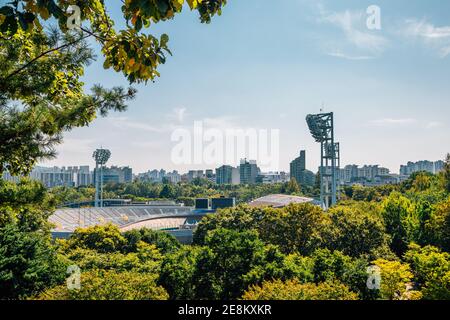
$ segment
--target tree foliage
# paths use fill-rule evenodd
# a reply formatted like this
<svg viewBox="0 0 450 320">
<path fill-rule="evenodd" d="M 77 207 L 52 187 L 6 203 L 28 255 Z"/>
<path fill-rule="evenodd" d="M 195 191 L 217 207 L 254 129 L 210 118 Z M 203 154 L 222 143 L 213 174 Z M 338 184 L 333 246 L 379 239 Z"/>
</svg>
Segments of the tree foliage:
<svg viewBox="0 0 450 320">
<path fill-rule="evenodd" d="M 319 249 L 315 251 L 311 257 L 313 264 L 312 272 L 314 276 L 314 282 L 317 284 L 324 282 L 331 282 L 336 280 L 344 284 L 354 292 L 362 299 L 375 299 L 379 296 L 377 292 L 369 290 L 366 284 L 368 275 L 367 274 L 368 260 L 364 258 L 353 258 L 344 254 L 339 251 L 331 251 L 327 249 Z"/>
<path fill-rule="evenodd" d="M 405 253 L 410 242 L 418 238 L 418 234 L 420 227 L 420 221 L 416 211 L 415 212 L 413 204 L 410 200 L 399 193 L 393 193 L 387 198 L 386 198 L 382 204 L 382 213 L 386 227 L 386 231 L 392 236 L 391 248 L 397 255 L 401 256 Z"/>
<path fill-rule="evenodd" d="M 299 185 L 297 181 L 294 177 L 291 177 L 291 178 L 288 183 L 286 187 L 286 194 L 296 195 L 300 194 L 301 190 Z"/>
<path fill-rule="evenodd" d="M 185 300 L 194 299 L 197 295 L 197 285 L 193 280 L 194 274 L 196 271 L 197 261 L 198 257 L 202 250 L 202 247 L 190 246 L 182 247 L 177 251 L 165 255 L 162 264 L 159 282 L 167 291 L 171 299 L 178 300 Z"/>
<path fill-rule="evenodd" d="M 73 234 L 66 244 L 69 249 L 76 248 L 92 249 L 102 253 L 109 253 L 121 250 L 125 246 L 126 242 L 125 237 L 121 234 L 119 229 L 115 226 L 111 224 L 103 226 L 95 226 L 87 228 L 78 228 Z"/>
<path fill-rule="evenodd" d="M 142 32 L 142 28 L 148 28 L 152 25 L 162 21 L 173 19 L 176 14 L 182 11 L 184 0 L 161 0 L 155 1 L 133 0 L 127 0 L 122 3 L 123 20 L 116 24 L 111 17 L 103 0 L 74 0 L 70 1 L 60 0 L 41 1 L 31 0 L 14 0 L 0 7 L 0 31 L 7 37 L 12 37 L 21 31 L 30 32 L 42 29 L 42 25 L 50 18 L 56 19 L 60 30 L 65 33 L 70 33 L 73 28 L 69 28 L 68 23 L 73 22 L 73 16 L 69 6 L 76 5 L 80 10 L 80 19 L 81 25 L 77 26 L 84 37 L 93 37 L 99 44 L 105 58 L 104 67 L 113 69 L 124 74 L 130 82 L 136 82 L 152 80 L 159 75 L 157 68 L 166 61 L 166 54 L 171 54 L 168 45 L 169 37 L 165 33 L 158 37 Z M 227 0 L 188 0 L 187 2 L 191 10 L 198 10 L 201 22 L 209 23 L 215 14 L 220 14 Z M 125 21 L 125 28 L 121 30 L 116 30 L 115 25 L 122 25 Z"/>
<path fill-rule="evenodd" d="M 431 215 L 429 220 L 425 221 L 424 232 L 427 238 L 421 243 L 424 245 L 428 244 L 436 246 L 441 248 L 445 251 L 450 252 L 450 197 L 445 200 L 436 204 L 433 208 Z"/>
<path fill-rule="evenodd" d="M 93 59 L 93 55 L 83 38 L 78 39 L 73 33 L 62 34 L 55 30 L 46 33 L 36 30 L 28 32 L 19 30 L 7 40 L 0 32 L 0 82 L 0 172 L 7 170 L 14 175 L 27 174 L 39 160 L 55 157 L 55 145 L 61 142 L 63 132 L 89 124 L 98 114 L 105 115 L 111 110 L 122 111 L 126 109 L 126 101 L 134 97 L 135 90 L 131 88 L 126 90 L 120 87 L 105 89 L 98 85 L 93 86 L 91 94 L 85 93 L 80 78 L 84 74 L 84 69 Z M 34 59 L 61 43 L 70 45 L 64 46 L 29 64 Z M 15 74 L 15 70 L 22 70 Z"/>
<path fill-rule="evenodd" d="M 421 247 L 413 243 L 405 255 L 405 260 L 410 263 L 413 272 L 415 276 L 414 278 L 418 285 L 423 295 L 424 299 L 435 300 L 450 300 L 450 254 L 447 252 L 442 252 L 438 248 L 430 246 Z"/>
<path fill-rule="evenodd" d="M 119 272 L 112 270 L 92 270 L 81 274 L 80 289 L 68 289 L 67 285 L 62 285 L 46 290 L 33 299 L 48 300 L 168 300 L 168 293 L 160 286 L 156 285 L 156 276 L 152 274 L 147 274 L 129 271 L 123 272 Z"/>
<path fill-rule="evenodd" d="M 53 202 L 40 183 L 24 180 L 17 184 L 6 182 L 0 179 L 0 299 L 22 298 L 35 294 L 48 287 L 56 284 L 64 279 L 65 271 L 64 263 L 57 254 L 55 248 L 51 246 L 50 225 L 47 220 L 53 207 Z"/>
<path fill-rule="evenodd" d="M 243 298 L 245 300 L 348 300 L 358 300 L 358 295 L 350 291 L 348 287 L 336 281 L 334 282 L 326 282 L 318 284 L 309 283 L 303 284 L 295 280 L 291 280 L 284 282 L 280 280 L 275 280 L 271 281 L 267 281 L 260 285 L 251 287 L 244 293 Z"/>
<path fill-rule="evenodd" d="M 165 254 L 175 251 L 179 249 L 181 245 L 175 237 L 167 233 L 162 232 L 158 232 L 145 228 L 141 228 L 143 229 L 127 231 L 122 234 L 126 240 L 126 244 L 122 250 L 126 252 L 136 252 L 138 245 L 142 242 L 153 245 L 162 253 Z"/>
<path fill-rule="evenodd" d="M 372 255 L 382 250 L 387 251 L 390 239 L 386 232 L 383 218 L 381 216 L 377 205 L 356 203 L 349 203 L 336 206 L 330 209 L 328 212 L 330 220 L 324 231 L 325 244 L 329 249 L 342 251 L 345 254 L 354 257 L 358 257 L 362 255 Z"/>
<path fill-rule="evenodd" d="M 258 231 L 259 236 L 264 242 L 276 245 L 285 253 L 290 253 L 297 252 L 301 254 L 309 254 L 321 245 L 321 230 L 327 218 L 324 214 L 320 207 L 309 204 L 293 204 L 281 209 L 269 208 L 251 208 L 244 206 L 220 211 L 218 214 L 209 216 L 202 220 L 195 233 L 194 238 L 194 242 L 198 244 L 202 244 L 208 231 L 218 228 L 223 228 L 237 230 L 245 230 L 254 229 Z"/>
<path fill-rule="evenodd" d="M 237 299 L 243 294 L 243 290 L 251 284 L 256 283 L 270 277 L 276 276 L 276 274 L 282 266 L 283 257 L 274 247 L 265 247 L 264 243 L 259 239 L 256 232 L 247 231 L 239 232 L 223 229 L 219 229 L 209 232 L 205 240 L 205 246 L 198 256 L 196 269 L 193 275 L 193 281 L 196 286 L 196 299 Z"/>
<path fill-rule="evenodd" d="M 409 265 L 396 261 L 388 261 L 384 259 L 379 259 L 373 262 L 376 266 L 380 268 L 381 282 L 380 294 L 382 299 L 391 300 L 417 300 L 422 297 L 421 293 L 413 290 L 411 291 L 413 275 Z"/>
<path fill-rule="evenodd" d="M 444 188 L 447 192 L 448 193 L 450 193 L 450 152 L 446 157 L 444 167 L 444 169 L 442 173 L 442 176 Z"/>
<path fill-rule="evenodd" d="M 135 252 L 128 253 L 126 254 L 118 252 L 101 253 L 95 250 L 78 248 L 64 251 L 65 257 L 73 264 L 75 264 L 83 271 L 95 269 L 108 270 L 113 270 L 119 272 L 128 271 L 132 271 L 144 273 L 157 273 L 160 271 L 160 267 L 163 256 L 157 249 L 155 246 L 141 242 Z"/>
</svg>

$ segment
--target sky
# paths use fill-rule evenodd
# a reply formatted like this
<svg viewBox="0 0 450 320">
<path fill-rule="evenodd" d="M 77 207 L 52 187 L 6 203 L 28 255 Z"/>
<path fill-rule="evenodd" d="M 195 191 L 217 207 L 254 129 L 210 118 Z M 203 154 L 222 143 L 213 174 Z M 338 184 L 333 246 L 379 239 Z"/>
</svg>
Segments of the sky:
<svg viewBox="0 0 450 320">
<path fill-rule="evenodd" d="M 214 129 L 224 132 L 228 128 L 279 130 L 278 165 L 264 169 L 289 171 L 289 164 L 302 149 L 306 150 L 308 168 L 316 172 L 320 159 L 320 148 L 310 135 L 305 120 L 308 113 L 334 112 L 336 140 L 341 144 L 341 164 L 379 164 L 398 174 L 400 165 L 410 161 L 443 159 L 449 149 L 450 123 L 450 2 L 438 0 L 333 1 L 293 0 L 229 0 L 221 16 L 215 16 L 211 25 L 200 24 L 197 13 L 186 9 L 173 20 L 152 26 L 146 31 L 156 35 L 167 33 L 170 38 L 169 46 L 173 54 L 159 70 L 162 76 L 153 83 L 134 85 L 138 91 L 136 99 L 130 102 L 127 112 L 109 114 L 106 118 L 98 118 L 88 127 L 76 129 L 64 135 L 64 143 L 57 148 L 57 159 L 40 163 L 45 166 L 94 165 L 91 152 L 101 146 L 113 152 L 108 165 L 132 166 L 134 173 L 161 168 L 183 172 L 192 169 L 216 168 L 223 163 L 176 163 L 171 155 L 177 142 L 170 140 L 176 129 L 194 131 L 194 121 L 201 121 L 205 129 Z M 98 53 L 98 59 L 87 68 L 83 79 L 86 90 L 98 83 L 106 87 L 129 85 L 123 75 L 103 68 L 103 57 Z M 366 22 L 369 16 L 366 10 L 371 4 L 380 7 L 381 29 L 369 29 Z M 117 22 L 121 19 L 120 5 L 110 0 L 108 8 Z"/>
</svg>

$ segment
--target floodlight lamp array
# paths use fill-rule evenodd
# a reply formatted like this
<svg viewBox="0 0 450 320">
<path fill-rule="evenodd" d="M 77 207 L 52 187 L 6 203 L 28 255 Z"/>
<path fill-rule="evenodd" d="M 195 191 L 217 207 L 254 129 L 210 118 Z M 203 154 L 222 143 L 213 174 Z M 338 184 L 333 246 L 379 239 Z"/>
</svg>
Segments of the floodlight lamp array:
<svg viewBox="0 0 450 320">
<path fill-rule="evenodd" d="M 312 136 L 316 141 L 317 142 L 321 142 L 325 141 L 327 137 L 323 127 L 323 120 L 319 117 L 316 115 L 308 115 L 306 118 L 307 123 Z"/>
<path fill-rule="evenodd" d="M 98 149 L 94 151 L 93 156 L 97 164 L 104 165 L 109 159 L 111 155 L 111 154 L 110 150 L 104 149 Z"/>
</svg>

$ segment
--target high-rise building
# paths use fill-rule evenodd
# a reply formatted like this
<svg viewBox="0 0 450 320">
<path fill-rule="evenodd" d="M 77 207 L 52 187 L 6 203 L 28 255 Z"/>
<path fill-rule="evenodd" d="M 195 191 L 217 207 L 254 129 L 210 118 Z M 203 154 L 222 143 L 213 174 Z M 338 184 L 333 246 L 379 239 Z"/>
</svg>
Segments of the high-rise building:
<svg viewBox="0 0 450 320">
<path fill-rule="evenodd" d="M 305 149 L 300 151 L 300 156 L 293 160 L 290 164 L 290 175 L 291 179 L 294 178 L 297 182 L 301 184 L 304 176 L 304 173 L 306 169 L 306 153 Z"/>
<path fill-rule="evenodd" d="M 233 167 L 232 170 L 232 175 L 231 184 L 235 185 L 239 185 L 240 183 L 240 171 L 239 167 Z"/>
<path fill-rule="evenodd" d="M 424 161 L 410 162 L 412 161 L 409 162 L 405 165 L 401 165 L 400 170 L 400 175 L 403 176 L 409 176 L 414 173 L 417 172 L 423 171 L 436 174 L 442 170 L 444 166 L 444 162 L 442 161 L 438 161 L 434 162 L 425 160 Z"/>
<path fill-rule="evenodd" d="M 358 165 L 348 165 L 341 169 L 340 170 L 340 179 L 341 183 L 347 184 L 352 182 L 352 180 L 358 177 Z"/>
<path fill-rule="evenodd" d="M 89 166 L 80 166 L 79 168 L 75 167 L 72 168 L 75 174 L 75 186 L 87 186 L 93 184 L 93 175 L 91 171 L 90 170 Z M 70 166 L 69 169 L 71 168 Z"/>
<path fill-rule="evenodd" d="M 123 178 L 125 183 L 129 183 L 133 182 L 133 178 L 132 167 L 131 169 L 128 165 L 127 167 L 123 167 L 121 168 L 123 172 Z"/>
<path fill-rule="evenodd" d="M 181 175 L 177 172 L 179 171 L 174 170 L 173 172 L 168 172 L 165 177 L 168 181 L 175 184 L 181 182 Z"/>
<path fill-rule="evenodd" d="M 228 165 L 224 165 L 216 169 L 215 180 L 217 184 L 231 184 L 235 185 L 240 184 L 240 175 L 239 168 L 233 167 Z"/>
<path fill-rule="evenodd" d="M 190 170 L 187 174 L 187 180 L 188 182 L 192 182 L 195 179 L 201 178 L 205 178 L 205 175 L 203 170 Z"/>
<path fill-rule="evenodd" d="M 356 183 L 366 185 L 379 185 L 396 183 L 399 181 L 398 177 L 391 174 L 388 168 L 381 167 L 378 165 L 365 165 L 359 168 L 358 165 L 348 165 L 341 169 L 340 170 L 340 183 L 346 185 L 350 185 Z"/>
<path fill-rule="evenodd" d="M 378 176 L 385 175 L 387 170 L 387 174 L 389 174 L 389 170 L 388 169 L 384 168 L 380 168 L 379 165 L 364 165 L 363 167 L 359 168 L 358 169 L 358 178 L 363 178 L 368 180 L 372 180 L 376 177 Z"/>
<path fill-rule="evenodd" d="M 260 172 L 260 171 L 257 165 L 256 161 L 252 160 L 248 161 L 247 159 L 242 159 L 240 163 L 240 168 L 239 166 L 240 174 L 240 184 L 254 184 L 257 182 L 257 178 Z"/>
<path fill-rule="evenodd" d="M 50 188 L 61 186 L 73 187 L 86 186 L 91 185 L 93 182 L 92 172 L 89 171 L 89 166 L 71 167 L 44 167 L 36 166 L 31 172 L 28 177 L 41 182 L 45 187 Z M 13 176 L 7 171 L 2 173 L 2 179 L 13 182 L 18 182 L 21 177 Z"/>
<path fill-rule="evenodd" d="M 161 183 L 167 180 L 167 181 L 175 184 L 181 182 L 182 178 L 182 176 L 175 170 L 172 172 L 167 172 L 163 169 L 159 170 L 153 170 L 143 173 L 141 173 L 137 175 L 137 179 L 141 181 L 145 181 L 157 183 Z"/>
<path fill-rule="evenodd" d="M 441 160 L 434 162 L 434 172 L 435 174 L 440 172 L 443 171 L 445 166 L 445 162 Z"/>
<path fill-rule="evenodd" d="M 299 157 L 293 160 L 290 164 L 290 175 L 291 179 L 294 178 L 301 185 L 311 185 L 311 187 L 314 183 L 315 177 L 314 173 L 308 170 L 306 170 L 306 151 L 302 150 L 301 149 Z"/>
<path fill-rule="evenodd" d="M 287 176 L 286 172 L 269 172 L 267 173 L 262 173 L 260 176 L 261 182 L 264 184 L 268 184 L 283 183 L 288 181 L 288 174 Z"/>
<path fill-rule="evenodd" d="M 132 169 L 129 167 L 123 167 L 111 166 L 110 168 L 106 167 L 103 168 L 103 182 L 104 184 L 113 183 L 127 183 L 132 182 Z M 94 184 L 97 175 L 96 174 L 96 169 L 94 169 Z"/>
<path fill-rule="evenodd" d="M 233 167 L 228 165 L 224 165 L 216 169 L 216 183 L 219 184 L 232 184 L 232 179 Z"/>
</svg>

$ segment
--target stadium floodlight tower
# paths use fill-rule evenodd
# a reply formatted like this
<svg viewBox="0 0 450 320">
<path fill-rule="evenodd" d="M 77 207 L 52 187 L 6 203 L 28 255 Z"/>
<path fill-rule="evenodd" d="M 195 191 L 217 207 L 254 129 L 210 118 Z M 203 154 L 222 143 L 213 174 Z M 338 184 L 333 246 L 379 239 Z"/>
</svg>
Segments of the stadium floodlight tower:
<svg viewBox="0 0 450 320">
<path fill-rule="evenodd" d="M 337 200 L 339 175 L 338 175 L 340 164 L 340 152 L 339 143 L 335 143 L 334 136 L 334 118 L 333 113 L 321 113 L 323 114 L 308 115 L 306 119 L 309 129 L 315 141 L 321 143 L 321 163 L 319 171 L 320 179 L 320 200 L 324 209 L 328 209 L 332 205 L 336 204 Z"/>
<path fill-rule="evenodd" d="M 96 149 L 93 154 L 93 159 L 94 157 L 96 163 L 95 178 L 95 207 L 103 207 L 103 167 L 109 159 L 111 155 L 110 151 L 106 149 Z M 100 201 L 99 198 L 99 194 L 100 196 Z M 100 169 L 100 173 L 99 175 L 99 171 Z"/>
</svg>

